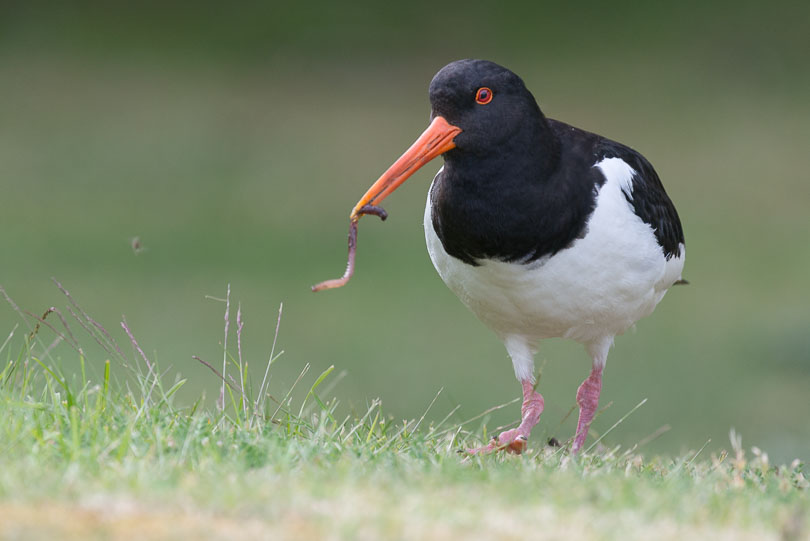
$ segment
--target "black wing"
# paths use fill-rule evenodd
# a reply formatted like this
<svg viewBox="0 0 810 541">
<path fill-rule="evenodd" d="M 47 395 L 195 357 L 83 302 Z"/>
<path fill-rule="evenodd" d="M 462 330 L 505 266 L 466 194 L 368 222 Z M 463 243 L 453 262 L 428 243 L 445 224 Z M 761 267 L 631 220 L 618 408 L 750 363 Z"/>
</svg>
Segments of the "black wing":
<svg viewBox="0 0 810 541">
<path fill-rule="evenodd" d="M 633 194 L 625 194 L 634 211 L 642 220 L 653 228 L 656 239 L 661 246 L 667 259 L 681 255 L 680 245 L 684 243 L 683 229 L 677 212 L 652 165 L 641 154 L 626 146 L 611 140 L 603 138 L 596 146 L 596 161 L 616 157 L 626 162 L 637 173 L 632 177 Z"/>
</svg>

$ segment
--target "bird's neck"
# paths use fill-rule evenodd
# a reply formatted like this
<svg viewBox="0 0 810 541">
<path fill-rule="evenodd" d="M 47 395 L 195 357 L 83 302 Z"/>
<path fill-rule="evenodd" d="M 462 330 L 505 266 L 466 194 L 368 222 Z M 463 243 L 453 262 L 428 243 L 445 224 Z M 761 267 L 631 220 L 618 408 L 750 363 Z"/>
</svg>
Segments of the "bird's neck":
<svg viewBox="0 0 810 541">
<path fill-rule="evenodd" d="M 471 264 L 485 257 L 509 261 L 530 261 L 562 249 L 581 232 L 585 218 L 592 207 L 592 190 L 584 181 L 568 182 L 559 172 L 562 162 L 560 142 L 544 118 L 542 123 L 535 123 L 535 127 L 515 138 L 506 151 L 478 156 L 447 152 L 444 171 L 435 179 L 430 196 L 433 226 L 447 253 Z"/>
<path fill-rule="evenodd" d="M 501 144 L 488 146 L 479 152 L 451 151 L 445 154 L 445 171 L 459 182 L 473 189 L 475 184 L 480 184 L 492 186 L 492 178 L 507 179 L 525 186 L 544 184 L 550 180 L 560 161 L 560 144 L 547 119 L 538 111 L 539 118 L 533 118 L 525 123 L 508 141 Z"/>
</svg>

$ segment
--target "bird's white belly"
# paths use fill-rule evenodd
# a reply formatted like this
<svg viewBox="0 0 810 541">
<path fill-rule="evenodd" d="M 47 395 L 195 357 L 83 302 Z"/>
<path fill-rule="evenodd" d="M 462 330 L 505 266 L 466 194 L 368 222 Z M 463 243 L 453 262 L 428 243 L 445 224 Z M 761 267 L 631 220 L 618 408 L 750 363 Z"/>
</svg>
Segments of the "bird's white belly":
<svg viewBox="0 0 810 541">
<path fill-rule="evenodd" d="M 588 222 L 585 235 L 555 254 L 526 264 L 489 260 L 479 260 L 480 266 L 472 266 L 447 254 L 433 227 L 429 196 L 424 219 L 427 247 L 434 266 L 445 283 L 481 320 L 504 340 L 515 336 L 532 345 L 542 338 L 563 337 L 578 341 L 591 348 L 606 349 L 614 336 L 623 333 L 639 319 L 651 313 L 666 291 L 681 275 L 685 253 L 682 244 L 680 255 L 667 260 L 650 227 L 635 215 L 624 194 L 632 192 L 632 169 L 622 160 L 614 158 L 599 163 L 607 179 L 599 191 L 595 209 Z"/>
</svg>

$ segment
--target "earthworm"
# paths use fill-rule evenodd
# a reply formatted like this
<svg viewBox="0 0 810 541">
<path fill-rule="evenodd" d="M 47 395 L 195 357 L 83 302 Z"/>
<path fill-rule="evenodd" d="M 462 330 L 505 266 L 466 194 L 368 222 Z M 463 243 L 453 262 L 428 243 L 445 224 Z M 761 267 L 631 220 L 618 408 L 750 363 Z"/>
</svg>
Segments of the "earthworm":
<svg viewBox="0 0 810 541">
<path fill-rule="evenodd" d="M 387 217 L 387 213 L 382 207 L 371 205 L 366 205 L 360 208 L 355 219 L 351 219 L 348 236 L 348 260 L 346 270 L 341 278 L 326 280 L 311 287 L 313 292 L 341 287 L 347 284 L 354 272 L 359 217 L 368 214 L 377 216 L 384 221 Z"/>
</svg>

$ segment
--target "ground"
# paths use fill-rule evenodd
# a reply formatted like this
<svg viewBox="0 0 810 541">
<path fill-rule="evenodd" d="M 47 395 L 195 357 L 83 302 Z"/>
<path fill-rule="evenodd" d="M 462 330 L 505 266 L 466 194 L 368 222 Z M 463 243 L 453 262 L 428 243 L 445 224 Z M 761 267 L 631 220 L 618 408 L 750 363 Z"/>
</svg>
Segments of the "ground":
<svg viewBox="0 0 810 541">
<path fill-rule="evenodd" d="M 66 375 L 52 348 L 44 350 L 38 330 L 3 344 L 7 358 L 0 374 L 0 445 L 4 466 L 0 474 L 0 539 L 243 539 L 567 539 L 808 539 L 808 482 L 801 461 L 775 466 L 761 449 L 744 449 L 740 436 L 731 431 L 730 452 L 710 453 L 702 448 L 677 457 L 644 456 L 644 442 L 632 447 L 606 446 L 612 428 L 590 440 L 581 456 L 570 454 L 570 441 L 552 446 L 537 438 L 523 455 L 496 454 L 474 457 L 459 451 L 482 441 L 503 427 L 490 427 L 488 412 L 458 423 L 395 420 L 382 413 L 380 403 L 374 400 L 362 414 L 336 418 L 337 401 L 321 398 L 321 385 L 331 377 L 331 368 L 314 378 L 303 369 L 297 382 L 310 389 L 298 400 L 291 391 L 281 398 L 249 392 L 262 386 L 238 376 L 228 380 L 223 407 L 201 399 L 191 407 L 173 403 L 184 379 L 168 380 L 131 337 L 137 358 L 118 354 L 114 339 L 109 342 L 112 357 L 98 381 L 84 372 L 84 359 L 79 355 L 80 372 Z M 238 354 L 228 362 L 232 371 L 242 365 Z M 627 412 L 614 428 L 644 404 Z"/>
</svg>

